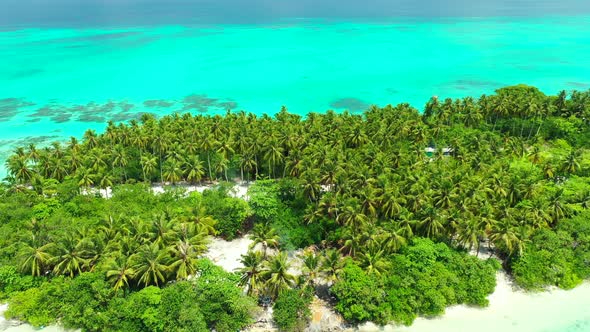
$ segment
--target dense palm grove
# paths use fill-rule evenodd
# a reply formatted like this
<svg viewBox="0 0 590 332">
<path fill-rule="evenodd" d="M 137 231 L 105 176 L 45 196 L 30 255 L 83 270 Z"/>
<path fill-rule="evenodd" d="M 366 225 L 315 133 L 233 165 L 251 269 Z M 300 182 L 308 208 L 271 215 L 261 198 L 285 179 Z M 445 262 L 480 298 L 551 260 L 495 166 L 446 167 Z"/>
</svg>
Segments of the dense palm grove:
<svg viewBox="0 0 590 332">
<path fill-rule="evenodd" d="M 83 139 L 41 148 L 30 146 L 17 149 L 7 162 L 10 176 L 1 196 L 3 280 L 0 289 L 10 300 L 13 316 L 41 325 L 61 320 L 65 325 L 87 329 L 163 330 L 163 321 L 173 321 L 177 330 L 236 330 L 250 323 L 256 300 L 275 303 L 277 325 L 286 330 L 302 329 L 311 293 L 321 285 L 329 286 L 336 308 L 349 322 L 410 323 L 418 315 L 438 315 L 449 305 L 463 303 L 485 306 L 494 287 L 497 262 L 468 255 L 463 251 L 486 249 L 497 256 L 521 286 L 537 290 L 551 284 L 570 289 L 590 276 L 590 149 L 590 91 L 547 96 L 531 86 L 501 88 L 494 95 L 454 100 L 432 98 L 421 113 L 406 104 L 369 109 L 363 114 L 338 113 L 310 114 L 303 118 L 283 110 L 273 117 L 229 112 L 224 116 L 171 115 L 158 119 L 148 115 L 126 124 L 109 123 L 103 135 L 88 130 Z M 256 245 L 243 259 L 244 267 L 235 273 L 224 272 L 202 259 L 210 234 L 230 239 L 249 232 Z M 209 183 L 232 180 L 253 181 L 248 202 L 229 196 L 227 186 L 188 196 L 176 191 L 157 197 L 137 182 Z M 83 314 L 56 309 L 37 318 L 32 312 L 47 305 L 48 294 L 75 292 L 97 300 L 95 312 Z M 290 261 L 286 251 L 303 247 L 301 277 L 289 273 Z M 94 188 L 115 187 L 111 199 L 83 195 Z M 225 311 L 213 304 L 234 300 L 238 307 Z M 114 315 L 126 326 L 110 326 L 104 322 Z M 210 283 L 219 283 L 218 289 L 244 289 L 216 294 Z M 197 303 L 203 308 L 188 313 L 186 304 Z M 185 295 L 172 304 L 166 302 L 182 291 Z M 76 306 L 62 300 L 62 307 Z"/>
</svg>

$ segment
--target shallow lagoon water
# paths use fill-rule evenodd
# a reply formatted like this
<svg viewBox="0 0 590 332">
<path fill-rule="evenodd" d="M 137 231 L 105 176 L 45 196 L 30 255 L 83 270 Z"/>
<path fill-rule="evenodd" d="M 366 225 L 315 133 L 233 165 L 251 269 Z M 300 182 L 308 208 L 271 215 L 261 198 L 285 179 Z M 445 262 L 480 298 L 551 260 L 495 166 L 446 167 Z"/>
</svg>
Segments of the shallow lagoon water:
<svg viewBox="0 0 590 332">
<path fill-rule="evenodd" d="M 93 19 L 89 12 L 73 21 L 58 16 L 21 21 L 13 19 L 21 12 L 4 10 L 0 20 L 0 162 L 15 146 L 33 142 L 42 145 L 80 135 L 88 128 L 102 130 L 107 120 L 122 121 L 137 118 L 143 111 L 159 115 L 181 112 L 210 114 L 223 113 L 226 109 L 241 110 L 258 114 L 278 112 L 283 104 L 292 112 L 303 114 L 328 110 L 360 112 L 372 104 L 384 105 L 406 101 L 419 108 L 433 95 L 444 97 L 478 96 L 506 85 L 524 83 L 537 86 L 549 94 L 561 90 L 590 89 L 590 16 L 587 2 L 579 1 L 580 8 L 563 6 L 568 11 L 554 11 L 550 8 L 533 7 L 534 16 L 507 14 L 500 10 L 453 15 L 441 7 L 442 15 L 416 15 L 421 10 L 415 5 L 402 16 L 387 10 L 370 18 L 352 18 L 355 9 L 362 16 L 371 14 L 360 8 L 348 10 L 348 14 L 321 18 L 320 12 L 302 20 L 294 17 L 307 14 L 303 9 L 286 18 L 242 20 L 239 6 L 233 9 L 231 19 L 190 22 L 167 16 L 156 24 L 150 24 L 151 19 L 126 19 L 117 8 L 118 19 L 108 24 Z M 566 298 L 540 297 L 536 303 L 548 312 L 559 312 L 563 301 L 570 300 L 566 315 L 554 315 L 546 329 L 530 331 L 567 332 L 590 330 L 590 298 L 574 289 Z M 511 322 L 487 320 L 486 328 L 508 332 L 525 331 L 539 315 L 508 316 Z M 468 311 L 456 318 L 451 310 L 449 331 L 470 325 Z M 429 330 L 428 321 L 421 321 L 407 331 Z M 475 316 L 487 315 L 484 309 Z M 0 166 L 0 177 L 6 174 Z"/>
</svg>

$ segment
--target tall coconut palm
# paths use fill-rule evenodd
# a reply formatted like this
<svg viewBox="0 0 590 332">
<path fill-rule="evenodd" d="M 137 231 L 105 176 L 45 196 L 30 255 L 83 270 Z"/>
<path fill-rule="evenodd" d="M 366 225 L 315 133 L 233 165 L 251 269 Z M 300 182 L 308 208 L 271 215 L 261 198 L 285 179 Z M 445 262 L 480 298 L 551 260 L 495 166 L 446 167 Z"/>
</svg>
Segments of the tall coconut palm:
<svg viewBox="0 0 590 332">
<path fill-rule="evenodd" d="M 16 154 L 8 158 L 6 163 L 8 171 L 17 181 L 19 183 L 29 183 L 34 175 L 34 171 L 30 165 L 29 161 L 28 156 Z"/>
<path fill-rule="evenodd" d="M 520 246 L 518 245 L 519 239 L 515 232 L 515 228 L 513 224 L 507 219 L 503 219 L 495 225 L 491 230 L 489 237 L 490 240 L 496 244 L 506 249 L 510 255 L 514 254 Z"/>
<path fill-rule="evenodd" d="M 267 255 L 267 248 L 277 248 L 279 244 L 279 237 L 276 232 L 269 224 L 265 223 L 260 223 L 255 225 L 249 238 L 253 241 L 248 248 L 253 249 L 259 244 L 262 246 L 263 257 L 266 259 Z"/>
<path fill-rule="evenodd" d="M 142 168 L 143 178 L 146 183 L 151 177 L 156 169 L 158 162 L 157 157 L 156 157 L 151 154 L 147 153 L 140 157 L 140 164 Z"/>
<path fill-rule="evenodd" d="M 275 167 L 281 163 L 284 159 L 283 154 L 283 148 L 274 140 L 270 140 L 267 145 L 265 155 L 264 153 L 264 158 L 267 162 L 269 171 L 269 176 L 274 179 L 274 171 Z"/>
<path fill-rule="evenodd" d="M 363 267 L 368 274 L 380 275 L 389 269 L 390 265 L 385 256 L 384 250 L 381 249 L 376 246 L 369 246 L 366 250 L 359 255 L 359 260 L 361 267 Z"/>
<path fill-rule="evenodd" d="M 403 207 L 407 202 L 404 196 L 400 193 L 398 189 L 391 186 L 388 186 L 382 193 L 380 197 L 381 209 L 383 215 L 387 218 L 393 218 L 402 212 Z"/>
<path fill-rule="evenodd" d="M 205 173 L 202 163 L 199 158 L 195 155 L 190 157 L 186 160 L 184 165 L 186 178 L 189 181 L 193 184 L 201 181 L 203 176 Z"/>
<path fill-rule="evenodd" d="M 125 257 L 121 257 L 109 260 L 106 265 L 106 278 L 111 284 L 116 293 L 118 290 L 129 288 L 129 284 L 135 277 L 136 272 L 131 266 L 131 262 L 129 258 Z"/>
<path fill-rule="evenodd" d="M 369 218 L 365 214 L 361 212 L 361 208 L 357 199 L 347 201 L 341 210 L 337 220 L 340 223 L 351 228 L 351 229 L 355 231 L 359 231 L 365 227 L 369 222 Z"/>
<path fill-rule="evenodd" d="M 169 268 L 175 275 L 177 280 L 185 280 L 196 273 L 196 267 L 198 258 L 202 253 L 202 249 L 189 240 L 181 240 L 176 242 L 176 244 L 169 249 L 171 254 L 172 258 Z"/>
<path fill-rule="evenodd" d="M 183 175 L 182 164 L 174 158 L 166 160 L 163 165 L 163 171 L 162 175 L 164 180 L 170 182 L 174 185 L 182 179 Z"/>
<path fill-rule="evenodd" d="M 216 231 L 215 226 L 217 222 L 211 215 L 207 213 L 207 210 L 201 200 L 194 206 L 192 206 L 186 210 L 184 216 L 180 218 L 185 221 L 194 223 L 198 231 L 199 232 L 203 232 L 210 235 L 216 235 Z"/>
<path fill-rule="evenodd" d="M 127 154 L 127 152 L 123 146 L 119 144 L 116 144 L 112 152 L 112 165 L 113 169 L 117 167 L 121 169 L 124 175 L 125 180 L 127 180 L 127 175 L 126 168 L 128 164 L 129 160 L 129 158 Z"/>
<path fill-rule="evenodd" d="M 262 276 L 263 264 L 264 260 L 261 252 L 249 250 L 247 254 L 241 256 L 241 263 L 243 267 L 237 269 L 236 271 L 240 276 L 239 286 L 246 288 L 246 293 L 249 295 L 253 295 L 258 293 L 262 289 L 263 283 Z"/>
<path fill-rule="evenodd" d="M 304 279 L 304 287 L 309 286 L 313 287 L 320 276 L 321 270 L 321 256 L 317 254 L 311 250 L 306 250 L 300 257 L 302 261 L 302 275 Z"/>
<path fill-rule="evenodd" d="M 99 174 L 98 176 L 99 180 L 98 185 L 99 183 L 99 188 L 105 190 L 105 195 L 108 199 L 108 195 L 109 187 L 110 189 L 113 185 L 113 177 L 110 172 L 107 171 L 103 169 Z"/>
<path fill-rule="evenodd" d="M 425 212 L 420 222 L 420 226 L 425 236 L 431 238 L 435 238 L 439 237 L 443 233 L 445 229 L 444 220 L 437 209 L 430 207 L 428 207 Z"/>
<path fill-rule="evenodd" d="M 42 276 L 50 269 L 53 258 L 52 252 L 55 246 L 55 243 L 35 243 L 37 242 L 34 237 L 30 241 L 23 243 L 21 248 L 18 253 L 17 257 L 17 261 L 19 261 L 19 268 L 21 272 L 35 276 Z"/>
<path fill-rule="evenodd" d="M 215 138 L 211 133 L 209 133 L 204 137 L 202 138 L 201 143 L 201 149 L 205 151 L 207 156 L 207 162 L 209 177 L 209 181 L 213 181 L 212 169 L 211 162 L 211 152 L 213 152 L 218 144 L 218 142 Z"/>
<path fill-rule="evenodd" d="M 152 242 L 157 245 L 163 248 L 168 244 L 173 242 L 173 240 L 177 237 L 177 233 L 173 226 L 173 221 L 168 218 L 164 213 L 157 213 L 153 218 L 148 230 L 148 234 Z"/>
<path fill-rule="evenodd" d="M 564 189 L 560 188 L 552 194 L 549 200 L 549 206 L 550 212 L 552 219 L 552 225 L 557 224 L 560 220 L 566 216 L 567 212 L 567 208 L 564 203 Z"/>
<path fill-rule="evenodd" d="M 481 226 L 481 223 L 474 219 L 468 219 L 458 224 L 457 235 L 457 240 L 459 244 L 471 250 L 475 247 L 476 251 L 476 256 L 479 255 L 481 240 L 485 234 L 484 230 Z"/>
<path fill-rule="evenodd" d="M 162 285 L 166 282 L 168 274 L 170 270 L 168 266 L 170 260 L 170 256 L 166 251 L 161 249 L 156 243 L 152 244 L 147 244 L 142 246 L 137 253 L 131 256 L 130 259 L 132 263 L 131 266 L 136 272 L 136 279 L 139 284 L 145 287 L 152 285 L 158 286 Z"/>
<path fill-rule="evenodd" d="M 54 268 L 53 270 L 55 274 L 73 277 L 83 271 L 83 268 L 87 263 L 90 257 L 84 239 L 76 238 L 73 234 L 69 234 L 59 240 L 56 244 L 56 254 L 53 258 Z"/>
<path fill-rule="evenodd" d="M 261 279 L 264 280 L 265 288 L 265 294 L 274 299 L 282 292 L 295 286 L 296 278 L 288 272 L 290 265 L 286 252 L 280 252 L 269 258 L 269 260 L 265 262 L 264 267 L 261 273 Z"/>
<path fill-rule="evenodd" d="M 571 151 L 565 159 L 562 167 L 565 172 L 573 174 L 579 172 L 581 168 L 580 164 L 578 160 L 578 155 L 579 153 L 575 151 Z"/>
<path fill-rule="evenodd" d="M 96 174 L 93 173 L 91 169 L 83 167 L 82 167 L 77 170 L 77 174 L 78 184 L 81 188 L 85 188 L 87 191 L 93 184 L 94 186 Z"/>
<path fill-rule="evenodd" d="M 344 262 L 340 254 L 337 250 L 333 249 L 329 249 L 324 252 L 323 259 L 321 265 L 321 271 L 324 279 L 331 283 L 335 282 L 338 278 L 341 272 L 344 267 Z"/>
</svg>

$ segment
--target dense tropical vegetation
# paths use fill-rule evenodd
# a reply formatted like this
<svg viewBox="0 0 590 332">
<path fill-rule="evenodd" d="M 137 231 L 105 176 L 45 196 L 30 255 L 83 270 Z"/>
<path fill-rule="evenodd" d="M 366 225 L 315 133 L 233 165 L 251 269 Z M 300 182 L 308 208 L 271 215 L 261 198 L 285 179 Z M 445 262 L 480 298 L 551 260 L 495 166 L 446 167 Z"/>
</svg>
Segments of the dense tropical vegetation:
<svg viewBox="0 0 590 332">
<path fill-rule="evenodd" d="M 10 175 L 0 192 L 0 277 L 0 294 L 11 303 L 9 315 L 42 325 L 60 320 L 63 324 L 91 331 L 102 325 L 114 330 L 159 330 L 163 321 L 173 321 L 177 330 L 236 330 L 250 324 L 255 301 L 265 305 L 274 302 L 277 325 L 285 330 L 299 330 L 309 317 L 304 299 L 321 285 L 329 287 L 337 310 L 350 322 L 411 323 L 417 315 L 436 316 L 451 304 L 487 305 L 486 296 L 494 290 L 497 260 L 467 255 L 468 250 L 479 256 L 483 249 L 496 256 L 518 284 L 531 290 L 553 285 L 571 289 L 590 276 L 590 92 L 563 92 L 549 97 L 533 87 L 521 85 L 500 89 L 493 95 L 453 100 L 432 98 L 421 113 L 409 105 L 372 107 L 362 114 L 328 112 L 301 117 L 282 110 L 274 116 L 227 112 L 226 116 L 174 115 L 157 118 L 145 114 L 139 122 L 109 123 L 103 135 L 88 130 L 82 139 L 40 148 L 33 146 L 18 148 L 6 163 Z M 254 241 L 250 251 L 241 258 L 243 267 L 231 274 L 218 269 L 202 258 L 211 235 L 231 239 L 246 234 Z M 231 185 L 218 185 L 202 194 L 171 190 L 162 195 L 152 195 L 147 184 L 157 182 L 197 184 L 235 181 L 256 181 L 249 189 L 247 202 L 227 195 Z M 96 309 L 76 310 L 76 299 L 67 300 L 70 289 L 96 300 Z M 293 249 L 306 248 L 299 258 L 301 276 L 293 272 Z M 228 295 L 239 307 L 227 309 L 214 304 L 227 300 Z M 112 186 L 113 192 L 105 197 L 89 194 Z M 228 290 L 226 295 L 207 288 L 213 282 Z M 110 326 L 102 321 L 115 316 L 124 326 Z M 51 306 L 47 299 L 57 295 L 64 299 Z"/>
</svg>

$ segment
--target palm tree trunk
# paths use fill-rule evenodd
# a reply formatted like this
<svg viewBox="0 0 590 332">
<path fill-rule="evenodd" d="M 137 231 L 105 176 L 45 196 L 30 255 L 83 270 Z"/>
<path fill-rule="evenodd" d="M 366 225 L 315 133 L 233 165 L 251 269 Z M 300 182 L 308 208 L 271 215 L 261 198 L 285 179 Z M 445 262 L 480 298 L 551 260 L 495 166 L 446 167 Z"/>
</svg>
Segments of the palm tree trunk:
<svg viewBox="0 0 590 332">
<path fill-rule="evenodd" d="M 209 150 L 207 153 L 208 168 L 209 176 L 210 183 L 211 182 L 213 181 L 211 169 L 210 154 Z"/>
<path fill-rule="evenodd" d="M 269 170 L 269 177 L 272 178 L 274 177 L 272 175 L 273 171 L 272 173 L 271 162 L 269 158 L 269 164 L 268 162 Z"/>
<path fill-rule="evenodd" d="M 163 179 L 162 162 L 162 152 L 160 148 L 159 151 L 159 165 L 160 177 L 160 181 L 163 185 Z"/>
<path fill-rule="evenodd" d="M 255 175 L 256 175 L 255 179 L 258 178 L 259 171 L 258 168 L 258 162 L 257 155 L 255 155 Z"/>
</svg>

